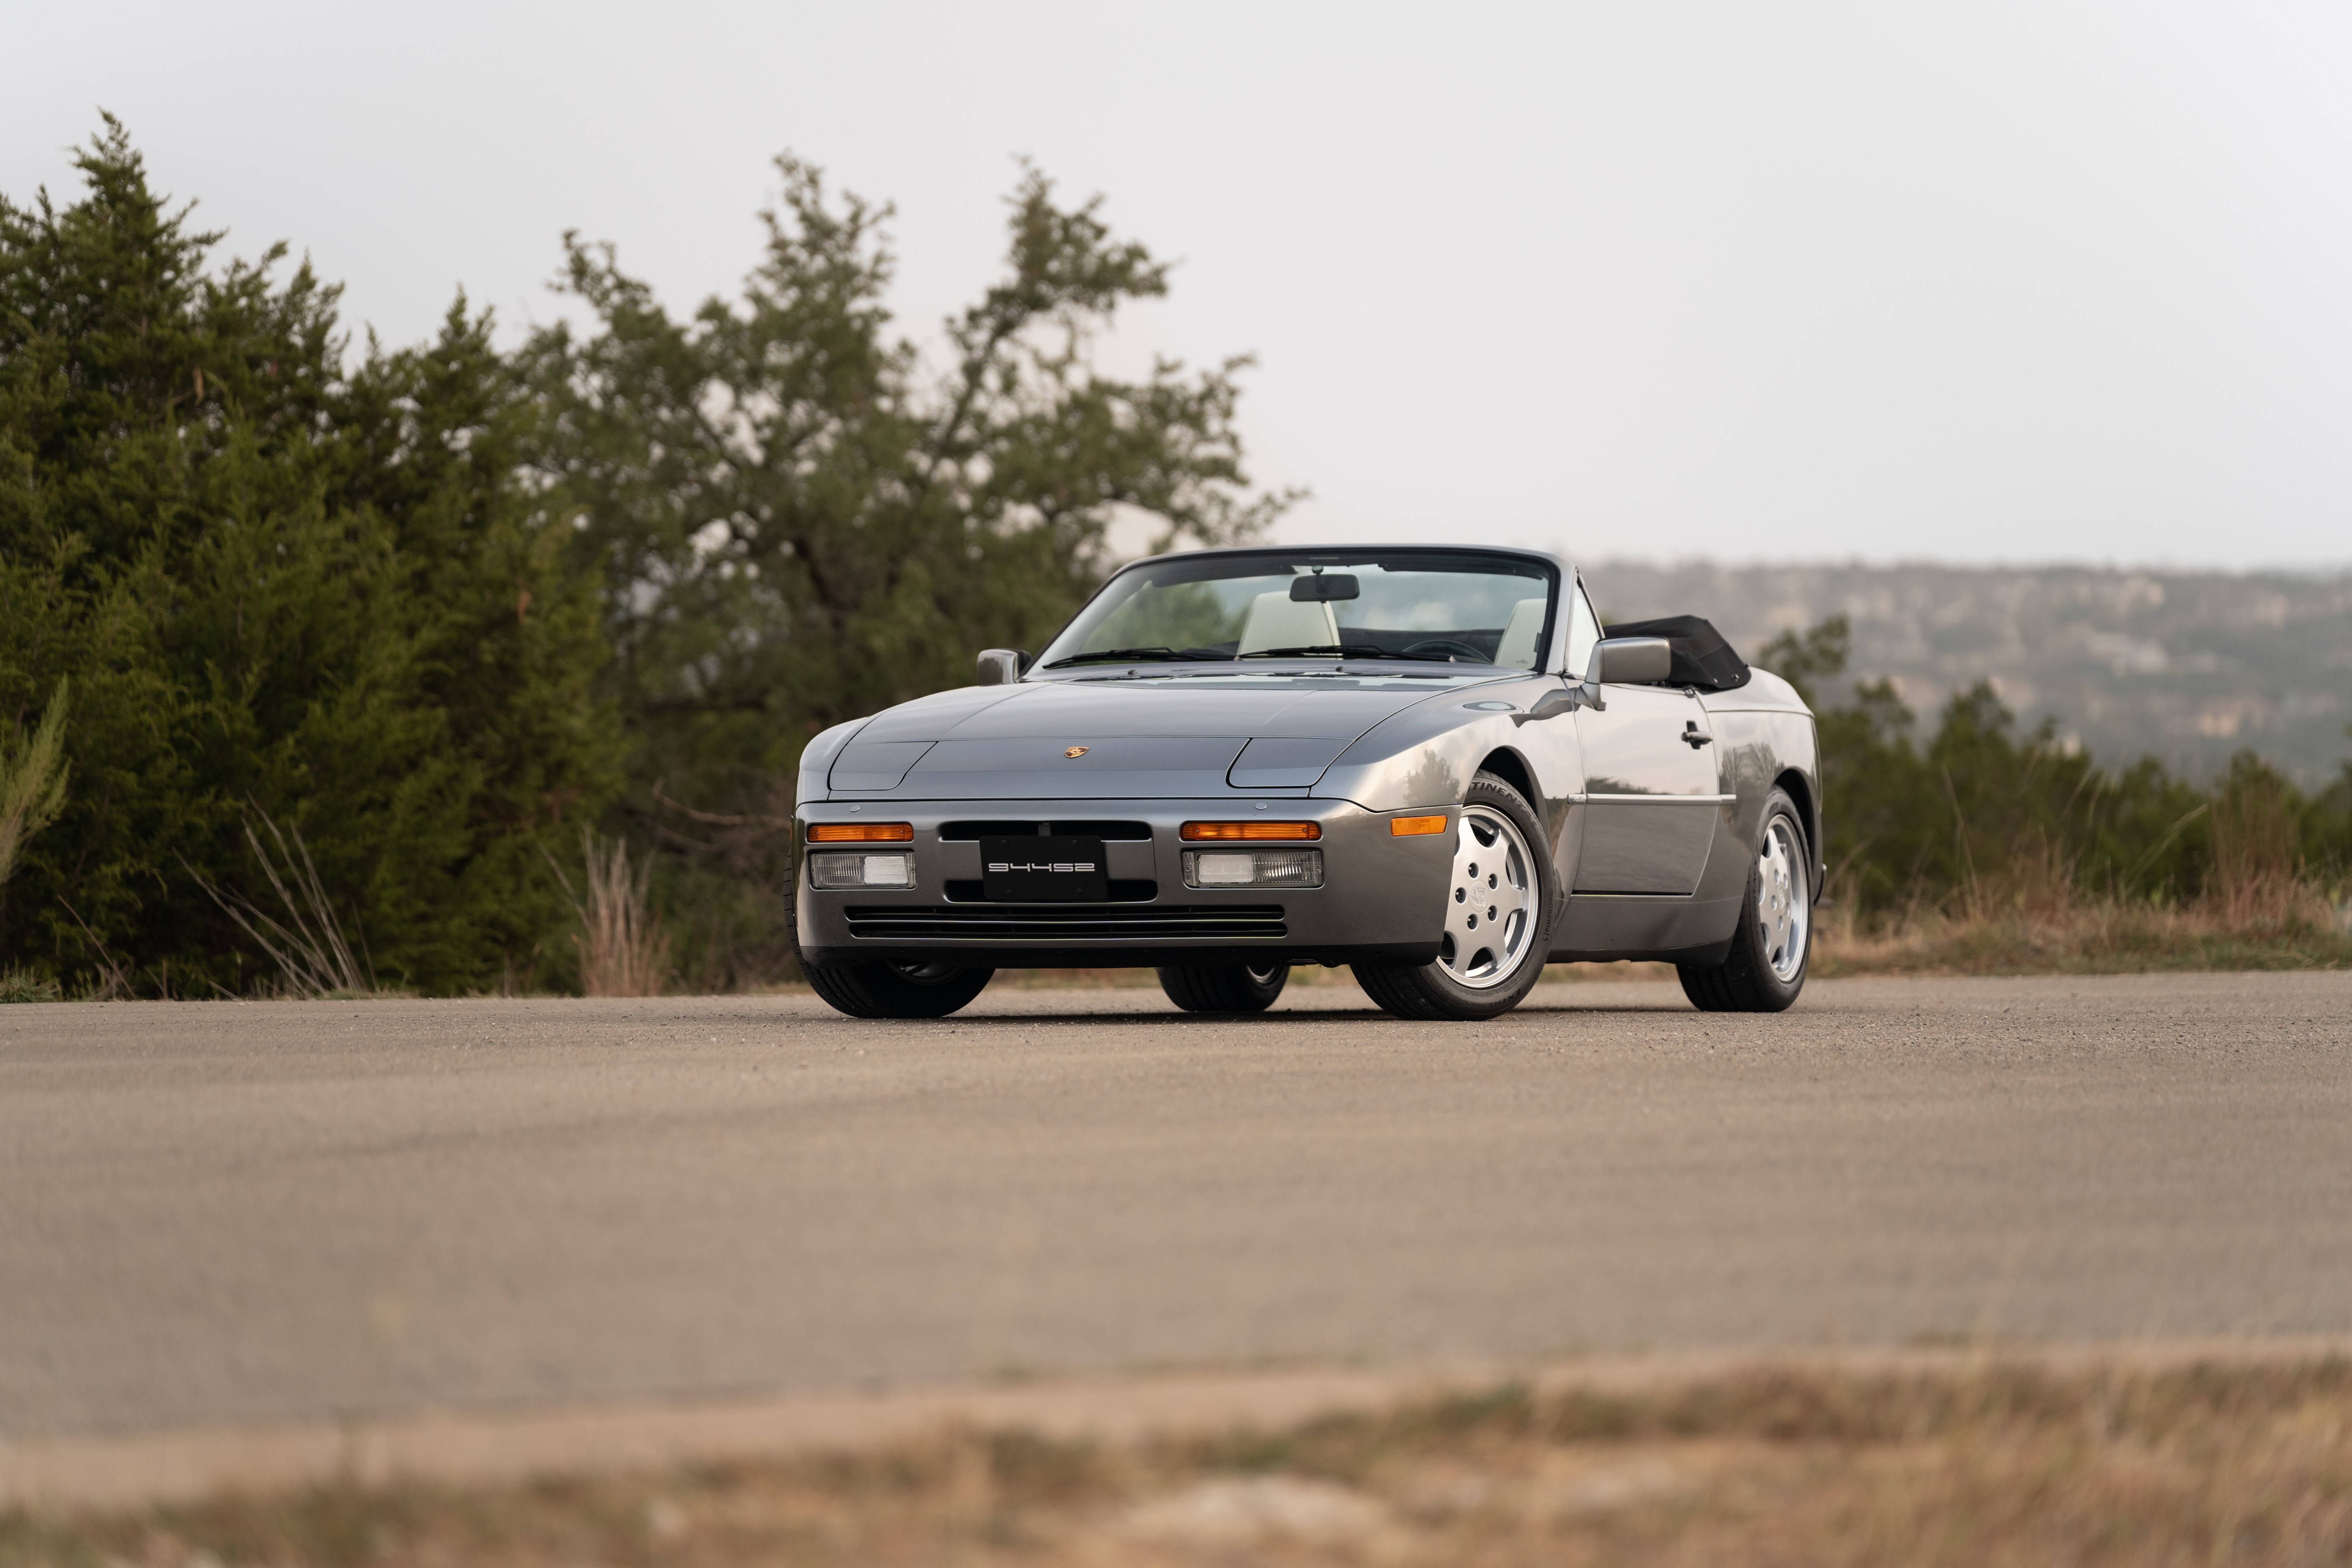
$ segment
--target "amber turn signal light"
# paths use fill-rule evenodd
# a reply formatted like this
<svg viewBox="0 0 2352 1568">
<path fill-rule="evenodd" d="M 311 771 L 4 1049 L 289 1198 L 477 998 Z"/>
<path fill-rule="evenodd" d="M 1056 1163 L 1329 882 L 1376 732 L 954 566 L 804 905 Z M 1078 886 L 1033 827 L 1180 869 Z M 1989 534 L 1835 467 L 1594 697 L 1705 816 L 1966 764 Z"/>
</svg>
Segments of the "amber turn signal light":
<svg viewBox="0 0 2352 1568">
<path fill-rule="evenodd" d="M 1320 837 L 1320 826 L 1315 822 L 1253 821 L 1243 822 L 1186 822 L 1181 826 L 1180 837 L 1186 841 L 1213 841 L 1315 840 Z"/>
<path fill-rule="evenodd" d="M 913 836 L 910 823 L 833 823 L 808 825 L 807 840 L 813 843 L 847 843 L 910 842 Z"/>
<path fill-rule="evenodd" d="M 1391 819 L 1390 829 L 1392 836 L 1399 837 L 1436 835 L 1444 832 L 1448 819 L 1444 814 L 1395 817 Z"/>
</svg>

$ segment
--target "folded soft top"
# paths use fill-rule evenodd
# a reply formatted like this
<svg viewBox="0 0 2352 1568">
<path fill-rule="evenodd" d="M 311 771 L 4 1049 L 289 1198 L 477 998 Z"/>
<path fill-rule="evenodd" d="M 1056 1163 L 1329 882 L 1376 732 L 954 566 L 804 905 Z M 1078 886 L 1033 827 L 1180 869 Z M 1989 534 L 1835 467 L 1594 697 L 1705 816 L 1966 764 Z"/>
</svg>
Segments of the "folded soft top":
<svg viewBox="0 0 2352 1568">
<path fill-rule="evenodd" d="M 1743 687 L 1749 679 L 1749 668 L 1709 621 L 1697 616 L 1679 616 L 1608 626 L 1604 631 L 1607 637 L 1663 637 L 1669 642 L 1673 655 L 1668 684 L 1717 691 Z"/>
</svg>

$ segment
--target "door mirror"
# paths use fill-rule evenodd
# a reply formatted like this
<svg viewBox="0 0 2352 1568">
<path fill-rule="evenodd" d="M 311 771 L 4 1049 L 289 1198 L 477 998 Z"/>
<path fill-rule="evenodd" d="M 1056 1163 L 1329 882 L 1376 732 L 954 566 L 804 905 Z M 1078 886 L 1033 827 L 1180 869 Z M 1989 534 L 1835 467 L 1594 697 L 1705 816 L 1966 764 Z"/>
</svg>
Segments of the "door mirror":
<svg viewBox="0 0 2352 1568">
<path fill-rule="evenodd" d="M 1671 676 L 1672 654 L 1670 641 L 1662 637 L 1605 638 L 1596 645 L 1586 677 L 1587 684 L 1639 684 L 1665 682 Z"/>
<path fill-rule="evenodd" d="M 1031 662 L 1031 656 L 1024 650 L 992 648 L 981 651 L 977 658 L 977 684 L 983 686 L 1015 683 Z"/>
</svg>

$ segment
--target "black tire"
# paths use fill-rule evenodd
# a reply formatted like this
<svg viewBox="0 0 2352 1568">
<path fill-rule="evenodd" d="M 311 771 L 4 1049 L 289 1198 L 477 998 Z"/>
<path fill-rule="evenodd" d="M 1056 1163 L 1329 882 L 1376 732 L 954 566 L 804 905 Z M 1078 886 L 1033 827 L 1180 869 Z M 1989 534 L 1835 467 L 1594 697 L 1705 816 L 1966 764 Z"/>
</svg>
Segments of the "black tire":
<svg viewBox="0 0 2352 1568">
<path fill-rule="evenodd" d="M 1428 1021 L 1469 1021 L 1496 1016 L 1517 1005 L 1540 979 L 1547 960 L 1559 902 L 1556 871 L 1547 853 L 1549 840 L 1534 807 L 1512 786 L 1496 775 L 1481 772 L 1463 801 L 1465 815 L 1481 806 L 1507 819 L 1517 828 L 1525 859 L 1527 925 L 1518 932 L 1512 965 L 1502 979 L 1479 985 L 1457 978 L 1445 956 L 1426 964 L 1366 963 L 1351 965 L 1360 988 L 1383 1010 L 1398 1017 Z M 1458 903 L 1463 889 L 1449 888 L 1449 898 Z M 1449 942 L 1455 940 L 1450 926 L 1454 903 L 1449 902 Z"/>
<path fill-rule="evenodd" d="M 1241 964 L 1162 967 L 1156 971 L 1161 988 L 1171 1003 L 1187 1012 L 1210 1014 L 1252 1014 L 1265 1011 L 1286 988 L 1291 967 L 1283 962 L 1260 967 Z"/>
<path fill-rule="evenodd" d="M 906 964 L 878 961 L 803 969 L 813 989 L 834 1008 L 851 1016 L 867 1018 L 920 1019 L 942 1017 L 956 1012 L 976 998 L 992 977 L 993 970 L 940 964 Z"/>
<path fill-rule="evenodd" d="M 1739 920 L 1727 959 L 1717 966 L 1676 966 L 1685 996 L 1700 1010 L 1713 1012 L 1779 1012 L 1791 1005 L 1802 989 L 1810 961 L 1811 856 L 1801 818 L 1787 794 L 1775 788 L 1766 798 L 1759 840 L 1751 857 Z M 1778 900 L 1767 897 L 1768 867 L 1773 865 L 1775 833 L 1782 837 L 1795 886 L 1777 888 Z M 1777 904 L 1792 902 L 1791 918 L 1775 926 Z"/>
</svg>

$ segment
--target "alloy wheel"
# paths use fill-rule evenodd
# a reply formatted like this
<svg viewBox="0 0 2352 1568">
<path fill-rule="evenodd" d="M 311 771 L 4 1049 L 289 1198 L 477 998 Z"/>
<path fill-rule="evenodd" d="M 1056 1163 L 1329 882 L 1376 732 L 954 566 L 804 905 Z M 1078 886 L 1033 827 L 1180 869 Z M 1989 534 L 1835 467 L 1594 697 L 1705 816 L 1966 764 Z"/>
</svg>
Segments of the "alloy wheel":
<svg viewBox="0 0 2352 1568">
<path fill-rule="evenodd" d="M 1460 821 L 1438 964 L 1458 984 L 1481 991 L 1501 984 L 1517 973 L 1528 956 L 1534 928 L 1536 879 L 1531 851 L 1517 827 L 1505 815 L 1486 805 L 1465 806 Z"/>
<path fill-rule="evenodd" d="M 1756 912 L 1766 958 L 1775 975 L 1784 983 L 1794 980 L 1804 967 L 1809 936 L 1810 904 L 1801 841 L 1794 824 L 1785 816 L 1775 816 L 1766 829 L 1759 860 L 1759 883 Z"/>
</svg>

